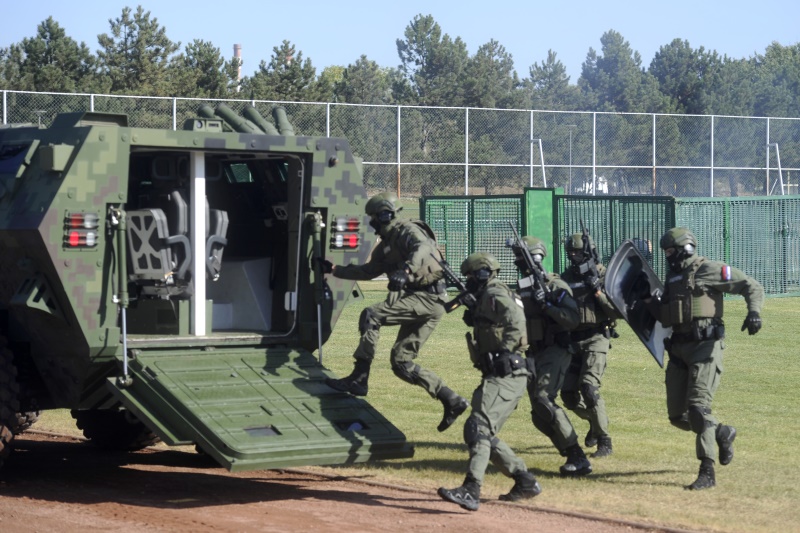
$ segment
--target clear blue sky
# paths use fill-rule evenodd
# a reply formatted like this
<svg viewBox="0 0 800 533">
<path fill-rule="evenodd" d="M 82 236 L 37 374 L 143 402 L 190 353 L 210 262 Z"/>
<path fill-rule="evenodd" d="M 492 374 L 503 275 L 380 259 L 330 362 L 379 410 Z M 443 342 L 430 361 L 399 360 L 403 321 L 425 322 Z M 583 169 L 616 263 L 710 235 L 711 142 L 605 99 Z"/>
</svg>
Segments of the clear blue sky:
<svg viewBox="0 0 800 533">
<path fill-rule="evenodd" d="M 5 0 L 0 23 L 0 49 L 35 35 L 37 26 L 51 15 L 70 37 L 96 51 L 98 34 L 110 33 L 109 19 L 119 18 L 123 7 L 142 7 L 164 27 L 171 41 L 181 41 L 181 50 L 194 39 L 210 40 L 226 58 L 232 57 L 235 42 L 242 45 L 244 75 L 252 75 L 261 60 L 269 61 L 274 47 L 289 39 L 311 61 L 319 74 L 325 66 L 353 64 L 363 53 L 383 67 L 399 66 L 396 43 L 416 14 L 431 15 L 446 34 L 462 38 L 471 54 L 494 38 L 512 55 L 519 77 L 527 77 L 531 64 L 544 62 L 549 48 L 566 67 L 572 83 L 576 82 L 589 49 L 601 50 L 600 37 L 613 28 L 641 55 L 643 67 L 647 67 L 660 47 L 678 38 L 687 40 L 693 48 L 703 47 L 734 58 L 747 58 L 763 52 L 773 40 L 788 46 L 800 42 L 800 3 L 796 0 L 727 1 L 675 0 L 664 2 L 635 2 L 616 0 L 601 2 L 575 0 L 571 2 L 539 1 L 500 2 L 465 0 L 407 0 L 396 2 L 350 0 L 285 2 L 240 0 L 228 2 L 170 0 L 133 2 L 114 0 L 35 0 L 31 3 Z"/>
</svg>

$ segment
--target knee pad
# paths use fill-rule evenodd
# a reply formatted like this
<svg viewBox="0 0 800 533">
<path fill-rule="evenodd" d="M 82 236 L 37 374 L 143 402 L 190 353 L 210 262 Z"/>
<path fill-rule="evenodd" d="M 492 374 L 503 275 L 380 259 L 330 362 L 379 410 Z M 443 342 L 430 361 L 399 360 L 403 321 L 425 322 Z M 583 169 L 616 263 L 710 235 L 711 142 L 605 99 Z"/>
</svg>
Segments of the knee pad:
<svg viewBox="0 0 800 533">
<path fill-rule="evenodd" d="M 396 376 L 402 380 L 415 385 L 419 382 L 419 377 L 420 367 L 411 361 L 392 363 L 392 370 Z"/>
<path fill-rule="evenodd" d="M 547 397 L 539 395 L 534 399 L 532 406 L 532 417 L 535 426 L 536 424 L 536 418 L 540 419 L 543 422 L 548 425 L 552 424 L 556 416 L 556 405 Z"/>
<path fill-rule="evenodd" d="M 580 387 L 582 396 L 587 408 L 592 409 L 596 406 L 600 397 L 598 390 L 599 389 L 592 384 L 588 383 L 582 383 Z"/>
<path fill-rule="evenodd" d="M 580 401 L 580 397 L 577 391 L 569 391 L 561 390 L 561 398 L 564 404 L 567 409 L 574 410 L 578 405 Z"/>
<path fill-rule="evenodd" d="M 368 307 L 362 311 L 359 320 L 359 331 L 362 336 L 368 331 L 373 330 L 378 330 L 380 327 L 380 323 L 375 313 Z"/>
<path fill-rule="evenodd" d="M 464 425 L 463 434 L 464 441 L 467 446 L 471 449 L 480 439 L 480 435 L 478 427 L 478 422 L 476 418 L 470 415 L 467 419 Z"/>
<path fill-rule="evenodd" d="M 711 413 L 710 409 L 695 405 L 690 405 L 688 408 L 688 421 L 692 431 L 698 434 L 702 433 L 708 425 L 704 416 Z"/>
</svg>

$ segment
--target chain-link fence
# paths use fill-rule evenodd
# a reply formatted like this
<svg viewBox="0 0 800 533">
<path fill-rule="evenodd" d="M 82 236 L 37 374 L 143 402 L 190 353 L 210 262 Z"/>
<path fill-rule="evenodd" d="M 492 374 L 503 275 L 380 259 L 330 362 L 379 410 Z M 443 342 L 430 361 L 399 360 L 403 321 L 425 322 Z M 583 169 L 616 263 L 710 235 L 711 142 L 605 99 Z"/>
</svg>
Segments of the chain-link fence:
<svg viewBox="0 0 800 533">
<path fill-rule="evenodd" d="M 405 200 L 435 195 L 498 195 L 519 193 L 524 187 L 558 187 L 570 195 L 667 195 L 679 197 L 728 197 L 797 194 L 800 177 L 800 119 L 780 118 L 513 110 L 282 102 L 247 100 L 223 100 L 238 113 L 251 104 L 265 117 L 276 104 L 284 107 L 298 135 L 345 137 L 364 162 L 367 191 L 396 190 Z M 2 91 L 2 124 L 21 123 L 49 125 L 58 113 L 72 111 L 98 111 L 128 114 L 131 126 L 177 129 L 204 104 L 215 106 L 220 100 Z"/>
</svg>

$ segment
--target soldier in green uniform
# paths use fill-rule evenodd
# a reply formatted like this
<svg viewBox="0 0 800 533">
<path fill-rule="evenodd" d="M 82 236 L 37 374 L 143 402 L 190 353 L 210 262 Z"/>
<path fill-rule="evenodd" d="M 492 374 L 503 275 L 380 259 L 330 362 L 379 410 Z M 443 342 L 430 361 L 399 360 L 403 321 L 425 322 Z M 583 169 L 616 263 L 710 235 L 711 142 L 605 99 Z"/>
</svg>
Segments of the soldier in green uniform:
<svg viewBox="0 0 800 533">
<path fill-rule="evenodd" d="M 464 426 L 464 438 L 469 450 L 468 472 L 462 486 L 452 489 L 440 488 L 437 493 L 444 499 L 475 512 L 479 506 L 480 489 L 486 469 L 490 461 L 505 475 L 514 479 L 515 483 L 509 493 L 500 496 L 500 500 L 515 501 L 534 497 L 542 491 L 539 483 L 523 462 L 497 435 L 525 392 L 530 372 L 524 354 L 527 345 L 525 319 L 522 302 L 516 294 L 496 277 L 501 265 L 490 253 L 479 253 L 469 255 L 461 266 L 461 273 L 467 277 L 466 288 L 475 297 L 475 304 L 465 311 L 464 321 L 473 328 L 474 337 L 468 333 L 467 340 L 471 361 L 482 373 L 482 380 L 472 397 L 472 411 Z"/>
<path fill-rule="evenodd" d="M 618 314 L 606 296 L 604 289 L 605 266 L 597 262 L 597 254 L 594 242 L 588 234 L 576 233 L 566 239 L 566 249 L 571 265 L 561 276 L 571 289 L 580 313 L 580 323 L 570 333 L 572 357 L 561 392 L 561 397 L 565 407 L 589 422 L 590 427 L 585 439 L 585 446 L 590 447 L 597 445 L 597 450 L 591 457 L 603 457 L 612 454 L 612 442 L 609 433 L 609 422 L 604 401 L 600 394 L 600 389 L 607 362 L 607 355 L 610 348 L 610 339 L 613 333 L 614 321 Z"/>
<path fill-rule="evenodd" d="M 559 468 L 563 476 L 583 476 L 592 472 L 591 465 L 578 442 L 578 437 L 566 413 L 555 401 L 558 394 L 563 385 L 567 369 L 571 361 L 569 332 L 579 324 L 578 308 L 569 286 L 555 274 L 547 274 L 540 264 L 547 252 L 542 240 L 532 236 L 527 236 L 522 239 L 533 262 L 533 271 L 527 263 L 524 251 L 516 244 L 512 246 L 515 257 L 515 264 L 525 278 L 521 280 L 519 293 L 524 304 L 529 344 L 528 357 L 535 361 L 535 377 L 527 386 L 532 408 L 531 414 L 533 425 L 551 440 L 561 455 L 567 457 L 566 463 Z M 522 283 L 531 277 L 536 278 L 535 283 Z"/>
<path fill-rule="evenodd" d="M 391 351 L 391 367 L 396 376 L 408 383 L 422 387 L 434 398 L 440 400 L 444 408 L 443 418 L 438 427 L 438 431 L 445 431 L 469 405 L 467 400 L 448 388 L 439 376 L 415 363 L 418 353 L 443 316 L 446 297 L 444 275 L 436 257 L 441 257 L 432 231 L 423 221 L 398 219 L 396 215 L 399 201 L 394 193 L 386 192 L 375 195 L 366 203 L 365 211 L 371 218 L 370 224 L 381 237 L 367 264 L 338 266 L 323 261 L 323 271 L 339 278 L 353 280 L 369 280 L 383 274 L 388 275 L 390 296 L 385 300 L 364 309 L 359 319 L 360 341 L 354 353 L 354 369 L 349 376 L 339 379 L 327 379 L 326 384 L 336 390 L 364 397 L 368 391 L 368 378 L 382 326 L 400 326 L 396 341 Z"/>
<path fill-rule="evenodd" d="M 760 283 L 737 268 L 696 255 L 697 239 L 688 228 L 679 227 L 668 230 L 661 239 L 660 246 L 665 251 L 669 268 L 663 295 L 656 295 L 649 303 L 649 307 L 664 326 L 672 326 L 672 336 L 664 342 L 669 358 L 665 378 L 668 416 L 671 423 L 679 429 L 696 433 L 696 455 L 701 462 L 698 477 L 687 489 L 698 490 L 715 486 L 715 459 L 718 455 L 720 464 L 727 465 L 733 458 L 733 443 L 737 433 L 734 427 L 721 424 L 712 415 L 712 400 L 721 380 L 725 332 L 723 318 L 723 295 L 727 293 L 742 295 L 746 301 L 748 313 L 741 327 L 751 335 L 758 332 L 763 324 L 760 315 L 765 291 Z"/>
</svg>

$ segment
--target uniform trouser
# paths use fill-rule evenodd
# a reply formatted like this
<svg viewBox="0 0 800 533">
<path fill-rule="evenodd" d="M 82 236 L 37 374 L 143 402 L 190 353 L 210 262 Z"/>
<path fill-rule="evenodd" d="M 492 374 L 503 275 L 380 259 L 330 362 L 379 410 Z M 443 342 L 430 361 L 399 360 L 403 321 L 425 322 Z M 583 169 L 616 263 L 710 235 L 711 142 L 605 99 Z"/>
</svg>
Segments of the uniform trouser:
<svg viewBox="0 0 800 533">
<path fill-rule="evenodd" d="M 572 360 L 565 377 L 561 395 L 565 407 L 573 412 L 582 419 L 589 421 L 592 430 L 592 434 L 595 438 L 609 435 L 608 427 L 609 423 L 604 400 L 599 393 L 607 363 L 607 353 L 609 349 L 610 341 L 603 335 L 598 333 L 592 337 L 572 344 L 575 352 L 572 356 Z"/>
<path fill-rule="evenodd" d="M 708 458 L 714 460 L 717 455 L 716 440 L 715 436 L 718 422 L 711 414 L 713 397 L 720 383 L 724 345 L 723 340 L 713 340 L 673 342 L 669 350 L 669 359 L 665 376 L 667 408 L 669 418 L 672 424 L 681 429 L 697 433 L 696 442 L 696 453 L 698 459 Z M 702 416 L 702 420 L 691 424 L 692 416 L 698 417 Z"/>
<path fill-rule="evenodd" d="M 563 454 L 568 447 L 575 445 L 578 441 L 577 435 L 565 411 L 554 402 L 563 385 L 566 372 L 571 360 L 571 356 L 567 349 L 555 344 L 533 354 L 537 376 L 528 385 L 528 393 L 531 403 L 532 409 L 531 413 L 534 426 L 551 439 L 556 448 Z"/>
<path fill-rule="evenodd" d="M 375 357 L 381 326 L 400 326 L 395 343 L 391 350 L 391 360 L 392 366 L 413 361 L 418 355 L 421 348 L 440 321 L 444 313 L 441 296 L 423 291 L 408 291 L 392 304 L 388 299 L 367 308 L 362 316 L 366 323 L 362 327 L 362 333 L 359 344 L 354 353 L 354 358 L 371 362 Z M 433 371 L 418 367 L 413 381 L 434 397 L 445 384 Z"/>
<path fill-rule="evenodd" d="M 528 377 L 525 373 L 517 376 L 511 375 L 502 378 L 492 377 L 484 379 L 479 387 L 474 391 L 471 402 L 472 411 L 464 426 L 464 437 L 469 449 L 469 461 L 468 472 L 480 485 L 483 481 L 486 469 L 490 461 L 506 476 L 512 476 L 515 472 L 527 470 L 524 461 L 517 457 L 508 445 L 496 436 L 508 418 L 515 409 L 526 388 Z"/>
</svg>

